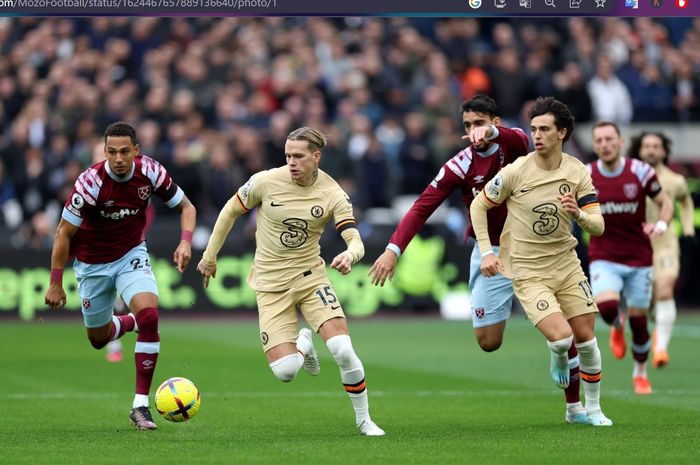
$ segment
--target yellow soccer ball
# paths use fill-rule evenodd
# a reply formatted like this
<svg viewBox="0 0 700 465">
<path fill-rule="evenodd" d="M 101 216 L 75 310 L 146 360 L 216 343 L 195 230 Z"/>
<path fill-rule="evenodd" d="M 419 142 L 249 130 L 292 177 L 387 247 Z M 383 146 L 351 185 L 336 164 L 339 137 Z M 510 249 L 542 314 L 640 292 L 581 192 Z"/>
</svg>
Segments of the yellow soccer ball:
<svg viewBox="0 0 700 465">
<path fill-rule="evenodd" d="M 180 377 L 173 377 L 163 382 L 158 388 L 155 394 L 155 400 L 156 408 L 162 417 L 169 421 L 176 422 L 182 422 L 190 419 L 198 413 L 201 402 L 200 394 L 198 388 L 190 380 Z"/>
</svg>

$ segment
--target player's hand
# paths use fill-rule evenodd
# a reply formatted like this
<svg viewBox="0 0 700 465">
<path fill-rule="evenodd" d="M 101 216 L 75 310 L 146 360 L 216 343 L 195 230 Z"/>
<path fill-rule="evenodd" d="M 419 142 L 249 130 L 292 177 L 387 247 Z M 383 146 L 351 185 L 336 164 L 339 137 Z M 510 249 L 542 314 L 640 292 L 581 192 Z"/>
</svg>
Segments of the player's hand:
<svg viewBox="0 0 700 465">
<path fill-rule="evenodd" d="M 656 223 L 643 223 L 643 230 L 646 235 L 653 239 L 660 237 L 665 231 L 658 228 Z"/>
<path fill-rule="evenodd" d="M 487 277 L 492 277 L 501 272 L 504 271 L 504 267 L 500 259 L 494 254 L 488 254 L 482 258 L 480 268 L 481 274 Z"/>
<path fill-rule="evenodd" d="M 461 137 L 463 140 L 467 140 L 476 147 L 480 147 L 486 142 L 485 139 L 492 136 L 493 132 L 490 126 L 482 126 L 472 129 L 469 134 Z"/>
<path fill-rule="evenodd" d="M 66 295 L 64 290 L 60 284 L 55 283 L 51 283 L 45 295 L 45 304 L 49 306 L 53 310 L 57 310 L 63 307 L 66 303 Z"/>
<path fill-rule="evenodd" d="M 563 209 L 568 213 L 574 218 L 579 218 L 581 215 L 576 199 L 574 197 L 573 193 L 567 192 L 566 194 L 557 197 L 557 201 L 558 199 L 562 205 Z"/>
<path fill-rule="evenodd" d="M 345 251 L 337 255 L 332 261 L 330 267 L 340 272 L 345 275 L 351 272 L 352 266 L 352 259 L 350 253 Z"/>
<path fill-rule="evenodd" d="M 177 268 L 180 273 L 184 272 L 192 257 L 191 244 L 189 241 L 182 240 L 175 251 L 173 257 L 173 261 Z"/>
<path fill-rule="evenodd" d="M 371 283 L 374 285 L 384 286 L 385 282 L 387 278 L 391 281 L 395 272 L 398 258 L 395 252 L 387 248 L 376 260 L 367 274 L 371 277 Z"/>
<path fill-rule="evenodd" d="M 203 257 L 198 264 L 197 269 L 204 277 L 204 287 L 207 288 L 209 283 L 210 278 L 215 278 L 216 276 L 217 266 L 216 262 L 212 263 L 206 262 Z"/>
</svg>

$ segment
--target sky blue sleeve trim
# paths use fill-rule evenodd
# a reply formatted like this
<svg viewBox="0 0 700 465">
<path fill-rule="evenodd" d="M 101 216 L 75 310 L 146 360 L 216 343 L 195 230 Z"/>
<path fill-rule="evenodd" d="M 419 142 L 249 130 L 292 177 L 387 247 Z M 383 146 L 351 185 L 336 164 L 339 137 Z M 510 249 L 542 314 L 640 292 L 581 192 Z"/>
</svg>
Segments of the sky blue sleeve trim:
<svg viewBox="0 0 700 465">
<path fill-rule="evenodd" d="M 182 200 L 184 196 L 184 192 L 178 185 L 178 188 L 175 194 L 166 204 L 169 208 L 173 208 L 177 206 Z"/>
<path fill-rule="evenodd" d="M 71 224 L 79 228 L 82 223 L 83 219 L 80 217 L 70 212 L 64 207 L 61 217 L 66 221 Z"/>
<path fill-rule="evenodd" d="M 397 258 L 401 256 L 401 251 L 399 247 L 396 244 L 390 243 L 386 246 L 386 249 L 390 250 L 396 253 L 397 254 Z"/>
<path fill-rule="evenodd" d="M 490 127 L 493 131 L 493 135 L 491 137 L 485 138 L 485 140 L 490 141 L 494 140 L 495 139 L 499 136 L 500 133 L 498 129 L 495 125 L 490 125 Z"/>
</svg>

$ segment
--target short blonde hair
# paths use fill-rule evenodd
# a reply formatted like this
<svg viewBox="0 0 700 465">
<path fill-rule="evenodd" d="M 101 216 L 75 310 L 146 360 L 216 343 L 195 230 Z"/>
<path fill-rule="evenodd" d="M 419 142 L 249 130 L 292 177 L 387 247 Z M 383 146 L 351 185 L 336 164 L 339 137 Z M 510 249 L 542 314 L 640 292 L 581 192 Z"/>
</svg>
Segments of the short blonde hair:
<svg viewBox="0 0 700 465">
<path fill-rule="evenodd" d="M 326 136 L 322 132 L 317 129 L 309 127 L 301 127 L 293 131 L 287 136 L 287 140 L 297 141 L 298 140 L 307 141 L 309 149 L 312 151 L 319 150 L 326 146 L 327 142 Z"/>
</svg>

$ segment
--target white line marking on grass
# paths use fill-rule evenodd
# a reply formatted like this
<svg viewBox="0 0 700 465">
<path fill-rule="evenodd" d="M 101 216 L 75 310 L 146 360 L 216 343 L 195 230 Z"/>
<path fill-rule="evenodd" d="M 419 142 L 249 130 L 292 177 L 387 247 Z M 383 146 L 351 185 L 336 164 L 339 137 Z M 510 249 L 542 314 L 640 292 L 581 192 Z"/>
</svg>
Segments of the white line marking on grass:
<svg viewBox="0 0 700 465">
<path fill-rule="evenodd" d="M 553 396 L 559 396 L 561 391 L 553 390 L 433 390 L 407 391 L 390 391 L 372 390 L 372 396 L 407 397 L 482 397 Z M 302 398 L 325 397 L 345 397 L 346 393 L 341 389 L 333 391 L 267 392 L 263 391 L 221 392 L 202 392 L 203 397 L 208 398 Z M 30 393 L 17 393 L 9 394 L 9 398 L 15 400 L 50 400 L 55 399 L 78 400 L 120 398 L 125 394 L 109 393 L 90 393 L 72 392 Z M 687 390 L 683 389 L 674 389 L 662 390 L 654 389 L 654 396 L 683 397 L 700 395 L 700 389 Z M 602 393 L 606 396 L 621 397 L 633 396 L 633 390 L 606 390 Z"/>
</svg>

